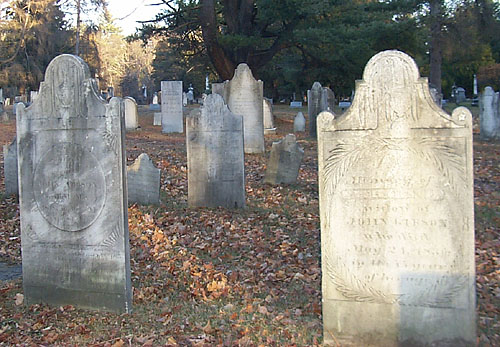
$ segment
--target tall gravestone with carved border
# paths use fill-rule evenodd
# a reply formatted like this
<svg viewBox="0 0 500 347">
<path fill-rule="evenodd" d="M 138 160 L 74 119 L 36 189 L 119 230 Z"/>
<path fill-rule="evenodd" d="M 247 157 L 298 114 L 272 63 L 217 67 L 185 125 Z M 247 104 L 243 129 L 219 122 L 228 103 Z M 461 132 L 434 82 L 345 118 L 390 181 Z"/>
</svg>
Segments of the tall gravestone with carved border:
<svg viewBox="0 0 500 347">
<path fill-rule="evenodd" d="M 339 118 L 326 111 L 318 117 L 318 135 L 322 265 L 323 321 L 325 345 L 384 346 L 427 345 L 474 346 L 476 338 L 475 327 L 475 288 L 472 147 L 472 114 L 464 107 L 456 108 L 450 117 L 432 99 L 426 78 L 420 78 L 416 63 L 407 55 L 398 51 L 385 51 L 374 56 L 367 64 L 362 80 L 356 83 L 356 94 L 352 106 Z"/>
<path fill-rule="evenodd" d="M 182 81 L 161 81 L 161 110 L 162 118 L 161 116 L 162 133 L 183 133 L 183 116 L 182 93 Z"/>
<path fill-rule="evenodd" d="M 238 65 L 233 78 L 229 81 L 224 82 L 223 98 L 232 113 L 243 116 L 244 124 L 244 143 L 245 153 L 264 153 L 264 134 L 263 111 L 263 82 L 259 80 L 255 80 L 250 69 L 247 64 L 242 63 Z"/>
<path fill-rule="evenodd" d="M 54 305 L 73 305 L 84 308 L 124 312 L 131 312 L 131 293 L 125 163 L 123 106 L 120 98 L 112 98 L 108 104 L 98 96 L 87 65 L 81 58 L 71 55 L 60 55 L 52 60 L 46 70 L 45 79 L 41 84 L 39 95 L 30 107 L 21 106 L 17 115 L 17 137 L 19 176 L 23 279 L 25 302 L 29 304 L 42 302 Z"/>
<path fill-rule="evenodd" d="M 188 164 L 188 204 L 192 207 L 215 207 L 220 206 L 228 208 L 245 208 L 244 152 L 243 145 L 243 120 L 241 115 L 236 115 L 231 112 L 220 95 L 211 93 L 205 100 L 204 104 L 198 112 L 193 112 L 187 119 L 186 123 L 187 131 L 186 135 Z"/>
</svg>

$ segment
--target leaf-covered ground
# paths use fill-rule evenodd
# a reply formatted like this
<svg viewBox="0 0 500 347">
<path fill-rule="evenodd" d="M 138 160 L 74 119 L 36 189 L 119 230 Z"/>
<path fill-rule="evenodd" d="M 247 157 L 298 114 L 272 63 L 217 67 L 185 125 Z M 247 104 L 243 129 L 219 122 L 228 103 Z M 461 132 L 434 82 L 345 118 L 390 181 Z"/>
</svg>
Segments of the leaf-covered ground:
<svg viewBox="0 0 500 347">
<path fill-rule="evenodd" d="M 160 206 L 129 206 L 129 220 L 134 312 L 128 315 L 84 311 L 73 307 L 23 306 L 22 280 L 0 281 L 0 344 L 42 344 L 115 346 L 136 345 L 304 346 L 322 344 L 321 287 L 316 141 L 308 139 L 305 134 L 298 135 L 299 142 L 306 150 L 297 185 L 271 186 L 262 183 L 271 143 L 292 131 L 294 117 L 297 111 L 278 106 L 275 112 L 278 135 L 266 136 L 266 155 L 245 155 L 247 208 L 243 210 L 207 209 L 191 209 L 187 207 L 187 167 L 185 139 L 183 134 L 161 134 L 160 127 L 152 127 L 152 113 L 140 107 L 141 130 L 127 134 L 127 157 L 129 164 L 142 152 L 147 153 L 162 171 Z M 474 148 L 478 325 L 478 343 L 483 346 L 500 345 L 500 272 L 499 268 L 500 230 L 500 143 L 479 142 L 476 129 Z M 19 209 L 15 198 L 2 196 L 0 200 L 0 261 L 20 263 Z M 0 144 L 9 144 L 15 133 L 14 120 L 1 125 Z M 3 191 L 3 157 L 0 152 L 0 191 Z"/>
</svg>

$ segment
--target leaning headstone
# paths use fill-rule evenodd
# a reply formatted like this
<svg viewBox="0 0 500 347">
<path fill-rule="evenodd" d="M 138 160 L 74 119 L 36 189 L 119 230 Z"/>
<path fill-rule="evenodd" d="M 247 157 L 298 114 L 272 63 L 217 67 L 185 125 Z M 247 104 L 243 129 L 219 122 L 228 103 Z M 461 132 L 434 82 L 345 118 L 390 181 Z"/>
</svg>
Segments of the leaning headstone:
<svg viewBox="0 0 500 347">
<path fill-rule="evenodd" d="M 493 89 L 489 86 L 487 86 L 481 95 L 479 104 L 480 108 L 480 135 L 482 139 L 486 140 L 491 139 L 500 138 L 500 121 L 499 98 L 499 93 L 495 93 Z"/>
<path fill-rule="evenodd" d="M 15 137 L 10 145 L 4 145 L 3 149 L 4 161 L 4 176 L 5 194 L 9 195 L 13 194 L 18 195 L 18 174 L 17 151 L 17 142 Z"/>
<path fill-rule="evenodd" d="M 277 142 L 273 142 L 269 161 L 268 162 L 264 182 L 271 184 L 288 184 L 295 183 L 297 179 L 301 162 L 305 151 L 297 144 L 296 138 L 294 134 L 289 134 L 282 140 Z"/>
<path fill-rule="evenodd" d="M 427 79 L 419 77 L 419 70 L 412 58 L 400 51 L 386 51 L 378 54 L 369 61 L 364 71 L 363 80 L 356 83 L 356 94 L 352 105 L 342 117 L 337 118 L 329 112 L 321 113 L 318 120 L 319 180 L 320 204 L 324 345 L 370 346 L 474 346 L 476 341 L 473 191 L 472 118 L 470 111 L 463 107 L 455 109 L 451 116 L 435 105 L 429 92 Z"/>
<path fill-rule="evenodd" d="M 129 243 L 127 208 L 123 108 L 120 98 L 112 98 L 108 104 L 99 97 L 90 77 L 88 66 L 81 58 L 71 55 L 60 55 L 52 60 L 46 69 L 45 80 L 40 84 L 39 95 L 29 108 L 19 107 L 17 117 L 17 134 L 24 300 L 27 305 L 42 302 L 57 306 L 72 305 L 85 308 L 123 312 L 131 312 L 131 293 Z"/>
<path fill-rule="evenodd" d="M 156 112 L 154 113 L 153 124 L 155 126 L 161 126 L 162 122 L 161 124 L 162 118 L 162 113 L 160 112 Z"/>
<path fill-rule="evenodd" d="M 182 81 L 161 81 L 161 110 L 162 118 L 161 122 L 162 128 L 162 133 L 176 133 L 174 132 L 183 133 L 183 117 L 182 94 Z"/>
<path fill-rule="evenodd" d="M 305 128 L 306 120 L 302 112 L 298 112 L 295 118 L 294 119 L 294 132 L 304 132 L 305 130 Z"/>
<path fill-rule="evenodd" d="M 186 132 L 188 167 L 188 204 L 192 207 L 214 207 L 221 206 L 227 208 L 245 208 L 244 150 L 243 139 L 243 119 L 241 115 L 236 115 L 231 112 L 220 95 L 216 94 L 209 94 L 205 100 L 204 104 L 198 112 L 193 112 L 186 120 Z"/>
<path fill-rule="evenodd" d="M 125 112 L 125 124 L 126 130 L 134 130 L 138 128 L 139 127 L 138 116 L 137 104 L 134 98 L 130 97 L 125 97 L 123 100 Z"/>
<path fill-rule="evenodd" d="M 135 161 L 132 165 L 127 167 L 127 176 L 128 198 L 128 203 L 136 203 L 146 205 L 155 205 L 159 204 L 160 184 L 160 169 L 156 168 L 147 154 L 142 153 Z"/>
<path fill-rule="evenodd" d="M 322 85 L 318 82 L 314 82 L 312 88 L 307 93 L 308 107 L 309 129 L 309 135 L 312 137 L 316 137 L 317 133 L 317 127 L 316 123 L 317 115 L 322 111 L 321 98 L 323 90 Z"/>
<path fill-rule="evenodd" d="M 242 115 L 244 120 L 244 143 L 245 153 L 264 153 L 264 136 L 263 113 L 263 82 L 259 80 L 255 80 L 250 69 L 247 64 L 242 63 L 238 65 L 232 80 L 224 82 L 224 93 L 223 98 L 227 104 L 232 113 Z"/>
<path fill-rule="evenodd" d="M 263 100 L 263 116 L 264 130 L 264 134 L 276 134 L 276 129 L 274 125 L 274 119 L 271 102 L 265 98 Z"/>
</svg>

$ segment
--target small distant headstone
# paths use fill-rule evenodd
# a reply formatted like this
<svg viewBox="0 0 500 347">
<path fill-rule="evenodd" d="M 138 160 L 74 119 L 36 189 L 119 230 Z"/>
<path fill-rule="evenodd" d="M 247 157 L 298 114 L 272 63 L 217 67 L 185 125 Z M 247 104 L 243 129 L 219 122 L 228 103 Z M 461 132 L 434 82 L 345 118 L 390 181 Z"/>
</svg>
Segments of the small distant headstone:
<svg viewBox="0 0 500 347">
<path fill-rule="evenodd" d="M 0 88 L 0 103 L 4 103 L 3 90 L 4 89 Z"/>
<path fill-rule="evenodd" d="M 328 87 L 323 87 L 321 91 L 321 97 L 320 101 L 321 105 L 321 111 L 333 111 L 336 103 L 335 95 L 333 91 Z"/>
<path fill-rule="evenodd" d="M 3 149 L 4 161 L 4 174 L 5 194 L 9 195 L 13 194 L 18 195 L 18 174 L 17 151 L 17 142 L 15 137 L 10 145 L 4 145 Z"/>
<path fill-rule="evenodd" d="M 161 126 L 162 117 L 162 113 L 160 112 L 155 112 L 154 114 L 153 125 L 156 126 Z"/>
<path fill-rule="evenodd" d="M 321 98 L 323 90 L 322 85 L 318 82 L 314 82 L 312 88 L 307 93 L 308 107 L 309 129 L 309 135 L 312 137 L 316 137 L 317 131 L 316 119 L 318 114 L 322 111 Z"/>
<path fill-rule="evenodd" d="M 138 116 L 137 104 L 134 98 L 130 97 L 125 97 L 123 100 L 125 111 L 125 124 L 126 130 L 134 130 L 138 128 L 139 127 Z"/>
<path fill-rule="evenodd" d="M 22 105 L 25 106 L 23 102 L 18 102 L 14 103 L 12 110 L 14 116 L 15 114 L 16 116 L 17 112 L 18 105 Z"/>
<path fill-rule="evenodd" d="M 273 142 L 272 146 L 270 159 L 267 164 L 267 168 L 264 181 L 265 183 L 274 184 L 288 184 L 295 183 L 297 179 L 301 162 L 305 151 L 297 144 L 295 135 L 289 134 L 282 140 L 277 142 Z"/>
<path fill-rule="evenodd" d="M 156 91 L 153 95 L 152 102 L 149 107 L 149 110 L 152 111 L 160 111 L 161 109 L 160 105 L 159 104 L 158 98 L 158 94 Z"/>
<path fill-rule="evenodd" d="M 238 65 L 232 80 L 224 82 L 224 94 L 223 98 L 227 104 L 232 113 L 242 115 L 244 120 L 244 139 L 245 153 L 264 153 L 264 136 L 263 113 L 263 82 L 259 80 L 255 80 L 250 69 L 247 64 L 242 63 Z"/>
<path fill-rule="evenodd" d="M 472 114 L 464 107 L 456 108 L 451 116 L 436 106 L 430 95 L 427 78 L 420 78 L 418 68 L 411 57 L 399 51 L 385 51 L 374 56 L 367 64 L 361 81 L 356 82 L 356 94 L 352 106 L 339 118 L 326 111 L 318 116 L 319 199 L 320 203 L 324 344 L 348 346 L 476 346 L 474 220 L 472 146 Z"/>
<path fill-rule="evenodd" d="M 305 128 L 306 120 L 302 112 L 298 112 L 295 118 L 294 119 L 294 132 L 304 132 L 305 130 Z"/>
<path fill-rule="evenodd" d="M 7 122 L 9 121 L 9 117 L 7 112 L 5 111 L 3 103 L 0 103 L 0 116 L 1 122 Z"/>
<path fill-rule="evenodd" d="M 264 134 L 274 134 L 276 133 L 276 129 L 274 126 L 274 119 L 271 102 L 265 98 L 263 100 L 263 114 L 264 130 Z"/>
<path fill-rule="evenodd" d="M 340 101 L 339 104 L 339 108 L 343 111 L 344 111 L 351 106 L 351 102 L 347 101 Z"/>
<path fill-rule="evenodd" d="M 301 101 L 291 101 L 290 103 L 290 107 L 293 108 L 301 108 L 303 105 Z"/>
<path fill-rule="evenodd" d="M 223 98 L 217 94 L 210 94 L 206 99 L 204 104 L 198 112 L 193 112 L 186 120 L 186 132 L 188 167 L 188 204 L 192 207 L 215 207 L 220 206 L 228 208 L 245 208 L 244 150 L 243 139 L 243 116 L 233 114 L 225 104 Z"/>
<path fill-rule="evenodd" d="M 433 87 L 430 87 L 430 93 L 433 100 L 439 107 L 442 107 L 442 101 L 443 95 L 440 93 L 439 93 L 437 89 Z"/>
<path fill-rule="evenodd" d="M 455 97 L 456 99 L 456 103 L 459 104 L 465 102 L 466 98 L 465 91 L 465 89 L 461 87 L 457 87 L 459 88 L 456 88 L 456 93 Z"/>
<path fill-rule="evenodd" d="M 161 109 L 162 117 L 161 123 L 162 127 L 162 133 L 176 133 L 174 132 L 182 133 L 184 129 L 183 120 L 182 97 L 182 81 L 161 81 L 162 96 L 161 99 L 162 105 Z"/>
<path fill-rule="evenodd" d="M 129 203 L 137 203 L 145 205 L 154 205 L 159 204 L 160 195 L 160 169 L 156 168 L 147 154 L 142 153 L 135 161 L 132 165 L 127 167 L 127 175 L 128 197 Z"/>
<path fill-rule="evenodd" d="M 186 92 L 183 92 L 182 97 L 183 106 L 186 107 L 188 105 L 188 101 L 187 94 Z"/>
<path fill-rule="evenodd" d="M 113 97 L 108 104 L 100 98 L 91 79 L 88 66 L 81 58 L 71 55 L 60 55 L 52 60 L 46 69 L 45 80 L 40 84 L 39 95 L 30 107 L 19 106 L 17 117 L 17 133 L 24 302 L 28 305 L 42 302 L 56 306 L 74 305 L 78 307 L 119 312 L 131 312 L 131 287 L 126 185 L 125 157 L 122 100 Z"/>
<path fill-rule="evenodd" d="M 490 86 L 487 86 L 481 95 L 479 104 L 480 108 L 480 135 L 482 139 L 486 140 L 491 139 L 500 138 L 500 121 L 499 98 L 499 93 L 494 91 Z"/>
</svg>

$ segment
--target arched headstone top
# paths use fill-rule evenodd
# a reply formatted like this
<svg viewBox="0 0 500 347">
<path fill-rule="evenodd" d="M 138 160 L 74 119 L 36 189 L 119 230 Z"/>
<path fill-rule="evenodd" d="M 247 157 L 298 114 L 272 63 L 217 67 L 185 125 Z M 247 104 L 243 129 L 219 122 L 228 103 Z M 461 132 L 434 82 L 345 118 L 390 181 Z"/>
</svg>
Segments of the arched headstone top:
<svg viewBox="0 0 500 347">
<path fill-rule="evenodd" d="M 400 51 L 394 50 L 379 52 L 369 60 L 364 70 L 363 79 L 366 83 L 375 84 L 379 86 L 390 87 L 394 88 L 404 86 L 418 81 L 420 77 L 418 67 L 412 58 L 408 55 Z"/>
</svg>

